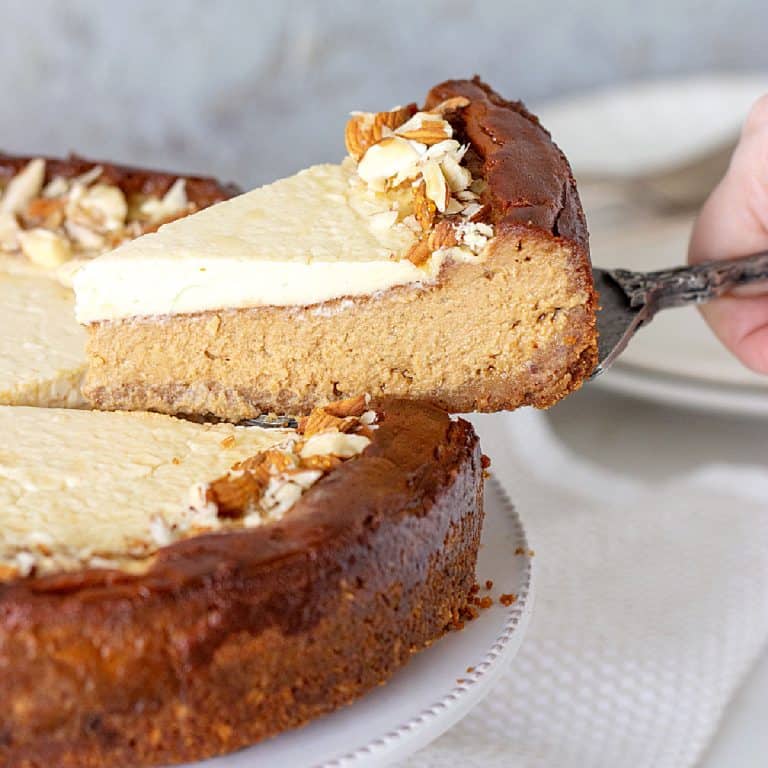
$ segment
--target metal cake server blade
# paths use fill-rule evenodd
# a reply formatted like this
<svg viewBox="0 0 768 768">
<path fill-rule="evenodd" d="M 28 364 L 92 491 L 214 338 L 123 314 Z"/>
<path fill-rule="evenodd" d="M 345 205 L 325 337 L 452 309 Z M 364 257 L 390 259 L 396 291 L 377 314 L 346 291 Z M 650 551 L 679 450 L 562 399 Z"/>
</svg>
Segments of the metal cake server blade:
<svg viewBox="0 0 768 768">
<path fill-rule="evenodd" d="M 707 302 L 738 287 L 768 280 L 768 252 L 737 259 L 707 262 L 692 266 L 674 268 L 645 273 L 621 269 L 607 269 L 593 268 L 595 287 L 599 294 L 599 309 L 597 315 L 598 339 L 598 364 L 592 374 L 592 378 L 607 370 L 624 350 L 638 329 L 652 320 L 658 311 L 663 309 Z"/>
</svg>

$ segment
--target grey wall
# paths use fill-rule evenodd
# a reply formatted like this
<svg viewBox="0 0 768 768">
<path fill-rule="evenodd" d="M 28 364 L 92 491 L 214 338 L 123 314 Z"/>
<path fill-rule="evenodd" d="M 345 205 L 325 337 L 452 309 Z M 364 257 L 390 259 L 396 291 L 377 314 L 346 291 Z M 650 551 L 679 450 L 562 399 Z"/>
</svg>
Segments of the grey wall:
<svg viewBox="0 0 768 768">
<path fill-rule="evenodd" d="M 454 0 L 347 2 L 203 0 L 0 0 L 0 88 L 4 105 L 0 115 L 0 146 L 12 151 L 61 153 L 73 149 L 90 155 L 219 174 L 246 184 L 260 183 L 313 162 L 338 158 L 343 149 L 342 128 L 349 110 L 385 108 L 408 100 L 420 100 L 430 85 L 448 77 L 479 72 L 501 92 L 533 102 L 576 89 L 670 73 L 768 69 L 768 0 L 583 0 L 579 2 L 548 0 L 461 2 Z"/>
</svg>

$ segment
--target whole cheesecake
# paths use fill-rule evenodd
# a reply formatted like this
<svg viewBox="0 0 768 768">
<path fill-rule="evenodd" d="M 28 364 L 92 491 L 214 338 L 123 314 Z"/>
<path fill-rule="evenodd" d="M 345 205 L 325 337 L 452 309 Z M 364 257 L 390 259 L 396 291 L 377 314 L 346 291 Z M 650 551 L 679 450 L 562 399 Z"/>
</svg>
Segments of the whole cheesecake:
<svg viewBox="0 0 768 768">
<path fill-rule="evenodd" d="M 413 104 L 385 112 L 353 114 L 345 132 L 349 155 L 342 164 L 316 166 L 166 226 L 91 262 L 76 278 L 77 316 L 89 331 L 89 364 L 84 393 L 97 408 L 142 409 L 240 420 L 268 412 L 305 414 L 313 407 L 363 391 L 418 400 L 456 412 L 510 409 L 522 405 L 548 406 L 575 389 L 592 373 L 596 360 L 595 297 L 585 221 L 568 163 L 537 119 L 518 102 L 503 99 L 479 79 L 450 81 L 431 89 L 421 110 Z"/>
<path fill-rule="evenodd" d="M 86 333 L 74 318 L 74 296 L 71 290 L 72 275 L 85 263 L 121 243 L 158 228 L 163 223 L 185 216 L 234 195 L 236 189 L 212 179 L 116 165 L 73 156 L 65 159 L 17 156 L 0 153 L 0 404 L 48 406 L 85 406 L 80 387 L 86 366 Z"/>
<path fill-rule="evenodd" d="M 6 439 L 0 461 L 0 668 L 0 763 L 11 768 L 51 766 L 142 766 L 196 760 L 246 746 L 346 704 L 383 681 L 458 619 L 470 598 L 482 520 L 482 459 L 472 426 L 433 407 L 404 400 L 355 398 L 315 410 L 293 430 L 271 430 L 227 424 L 197 424 L 157 414 L 0 407 L 0 429 Z"/>
</svg>

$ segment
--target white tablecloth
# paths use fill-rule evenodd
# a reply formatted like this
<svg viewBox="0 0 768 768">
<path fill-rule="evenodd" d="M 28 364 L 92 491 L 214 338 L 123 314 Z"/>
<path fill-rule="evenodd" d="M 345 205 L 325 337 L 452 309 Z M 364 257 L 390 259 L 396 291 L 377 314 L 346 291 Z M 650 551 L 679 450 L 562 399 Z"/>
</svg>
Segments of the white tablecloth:
<svg viewBox="0 0 768 768">
<path fill-rule="evenodd" d="M 617 398 L 591 386 L 545 415 L 530 410 L 476 419 L 494 470 L 518 506 L 536 551 L 537 602 L 528 637 L 505 679 L 477 709 L 435 743 L 402 764 L 408 768 L 459 765 L 463 768 L 565 767 L 592 768 L 686 768 L 699 762 L 717 729 L 727 705 L 768 641 L 768 454 L 764 449 L 768 423 L 708 416 Z"/>
</svg>

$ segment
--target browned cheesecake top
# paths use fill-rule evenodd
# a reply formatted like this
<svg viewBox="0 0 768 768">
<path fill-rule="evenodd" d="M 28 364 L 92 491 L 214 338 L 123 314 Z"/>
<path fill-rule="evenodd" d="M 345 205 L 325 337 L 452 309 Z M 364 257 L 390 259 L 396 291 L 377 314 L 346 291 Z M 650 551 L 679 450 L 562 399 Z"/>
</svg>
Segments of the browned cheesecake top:
<svg viewBox="0 0 768 768">
<path fill-rule="evenodd" d="M 189 175 L 99 161 L 72 154 L 66 158 L 17 155 L 0 152 L 0 185 L 9 180 L 22 170 L 32 160 L 39 157 L 45 161 L 45 184 L 58 177 L 69 179 L 83 175 L 96 167 L 101 167 L 101 174 L 94 181 L 119 187 L 127 195 L 138 195 L 150 197 L 162 197 L 179 178 L 185 178 L 187 198 L 198 210 L 226 199 L 241 192 L 235 184 L 223 183 L 212 177 Z"/>
<path fill-rule="evenodd" d="M 520 226 L 539 229 L 557 237 L 569 238 L 586 252 L 588 245 L 587 227 L 570 167 L 565 157 L 536 117 L 526 109 L 522 102 L 505 100 L 479 78 L 469 80 L 450 80 L 436 86 L 429 92 L 425 104 L 425 110 L 451 98 L 464 97 L 469 101 L 467 106 L 451 113 L 449 119 L 460 138 L 468 142 L 476 156 L 474 162 L 480 166 L 475 173 L 488 184 L 480 199 L 489 206 L 488 219 L 499 232 L 506 228 Z"/>
<path fill-rule="evenodd" d="M 76 616 L 105 619 L 114 609 L 116 602 L 137 607 L 151 598 L 169 602 L 193 592 L 201 599 L 225 600 L 228 587 L 252 583 L 268 596 L 272 590 L 289 591 L 293 581 L 298 595 L 312 584 L 337 591 L 347 561 L 351 572 L 357 571 L 353 564 L 374 556 L 385 579 L 387 558 L 407 556 L 413 576 L 427 566 L 415 540 L 411 553 L 381 552 L 381 536 L 376 552 L 368 552 L 368 537 L 382 526 L 406 525 L 409 516 L 423 517 L 444 494 L 475 495 L 474 475 L 463 471 L 467 464 L 479 462 L 477 439 L 471 426 L 462 420 L 454 421 L 440 409 L 407 401 L 386 399 L 372 404 L 379 417 L 369 445 L 359 457 L 344 463 L 312 486 L 280 521 L 252 529 L 195 536 L 160 549 L 151 568 L 143 574 L 130 574 L 120 570 L 94 569 L 0 582 L 0 618 L 12 623 L 71 620 Z M 273 605 L 263 621 L 296 621 L 295 605 Z M 370 583 L 365 587 L 374 591 L 378 585 Z"/>
</svg>

